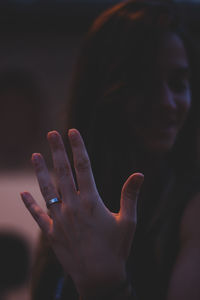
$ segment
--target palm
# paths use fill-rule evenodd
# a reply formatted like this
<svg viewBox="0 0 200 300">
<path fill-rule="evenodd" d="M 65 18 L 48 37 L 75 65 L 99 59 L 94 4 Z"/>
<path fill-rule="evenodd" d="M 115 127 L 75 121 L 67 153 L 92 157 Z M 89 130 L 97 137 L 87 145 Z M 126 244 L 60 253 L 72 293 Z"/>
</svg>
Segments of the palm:
<svg viewBox="0 0 200 300">
<path fill-rule="evenodd" d="M 70 274 L 79 290 L 88 285 L 88 281 L 94 285 L 107 279 L 114 278 L 119 281 L 121 276 L 124 276 L 125 268 L 125 264 L 130 248 L 135 231 L 136 221 L 136 205 L 137 197 L 143 178 L 142 174 L 136 173 L 129 177 L 122 190 L 120 210 L 118 214 L 114 214 L 107 209 L 103 203 L 97 191 L 94 180 L 88 156 L 82 139 L 79 133 L 75 130 L 71 130 L 69 136 L 73 154 L 75 171 L 78 184 L 78 191 L 77 191 L 72 173 L 61 137 L 57 132 L 53 132 L 49 133 L 48 138 L 52 152 L 52 155 L 62 198 L 62 202 L 54 204 L 50 207 L 51 217 L 42 211 L 30 194 L 23 192 L 23 200 L 31 213 L 39 225 L 50 241 L 53 249 L 65 271 Z M 39 153 L 33 156 L 33 162 L 41 191 L 46 202 L 53 198 L 58 197 L 57 192 L 52 182 L 43 158 Z"/>
</svg>

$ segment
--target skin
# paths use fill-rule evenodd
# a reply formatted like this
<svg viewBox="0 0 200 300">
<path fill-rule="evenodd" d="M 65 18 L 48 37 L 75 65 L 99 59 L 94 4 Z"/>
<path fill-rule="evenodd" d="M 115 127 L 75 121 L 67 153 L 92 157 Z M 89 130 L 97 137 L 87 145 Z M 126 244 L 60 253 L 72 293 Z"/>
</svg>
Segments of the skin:
<svg viewBox="0 0 200 300">
<path fill-rule="evenodd" d="M 40 207 L 28 191 L 21 194 L 24 203 L 50 242 L 53 249 L 65 272 L 71 276 L 81 297 L 85 299 L 101 299 L 106 296 L 109 291 L 113 291 L 126 280 L 125 265 L 134 236 L 137 220 L 137 200 L 144 176 L 140 173 L 133 173 L 125 183 L 122 189 L 120 204 L 120 210 L 118 214 L 110 212 L 105 206 L 97 191 L 87 153 L 82 139 L 77 129 L 71 129 L 68 134 L 73 154 L 75 168 L 78 185 L 78 191 L 75 186 L 71 168 L 62 140 L 58 132 L 54 131 L 48 134 L 48 140 L 52 153 L 55 171 L 58 179 L 62 202 L 50 206 L 51 218 Z M 185 50 L 182 42 L 178 36 L 171 34 L 162 39 L 160 54 L 158 58 L 159 84 L 151 110 L 144 114 L 144 110 L 138 115 L 141 120 L 150 122 L 148 127 L 142 126 L 142 122 L 130 123 L 144 147 L 150 152 L 164 154 L 171 149 L 179 132 L 183 125 L 191 105 L 191 100 L 188 73 L 188 62 Z M 200 299 L 200 287 L 199 283 L 200 273 L 200 221 L 198 213 L 200 209 L 200 196 L 196 195 L 190 202 L 183 215 L 180 227 L 180 250 L 172 272 L 168 291 L 167 300 L 186 300 L 191 299 L 196 300 Z M 45 162 L 41 154 L 33 154 L 32 160 L 43 197 L 46 201 L 59 196 L 52 182 Z M 129 289 L 114 299 L 130 300 Z M 173 80 L 174 76 L 179 83 L 184 84 L 184 89 L 178 89 Z M 180 77 L 176 74 L 179 69 L 184 70 Z"/>
<path fill-rule="evenodd" d="M 140 142 L 146 151 L 158 155 L 162 156 L 172 148 L 177 136 L 187 117 L 191 104 L 191 96 L 189 78 L 189 64 L 183 42 L 178 35 L 170 33 L 165 36 L 161 42 L 155 72 L 152 76 L 150 90 L 144 92 L 139 95 L 134 96 L 134 100 L 130 99 L 126 112 L 130 120 L 129 125 Z M 141 103 L 144 105 L 138 106 L 136 103 Z"/>
<path fill-rule="evenodd" d="M 137 173 L 130 176 L 124 185 L 121 198 L 121 207 L 118 214 L 113 213 L 108 210 L 103 203 L 97 191 L 94 180 L 89 160 L 82 138 L 77 130 L 73 129 L 69 131 L 69 139 L 72 149 L 79 190 L 77 192 L 74 182 L 70 165 L 64 147 L 62 139 L 58 132 L 54 131 L 48 134 L 48 139 L 52 153 L 56 174 L 58 178 L 59 186 L 62 197 L 62 203 L 55 204 L 50 207 L 51 218 L 39 207 L 31 195 L 27 191 L 21 194 L 23 200 L 26 206 L 42 230 L 49 240 L 62 266 L 66 273 L 71 275 L 80 294 L 83 298 L 91 299 L 98 294 L 103 296 L 103 293 L 112 290 L 126 280 L 125 263 L 129 254 L 130 249 L 136 226 L 136 204 L 140 187 L 143 181 L 143 174 Z M 44 160 L 41 154 L 33 154 L 32 160 L 41 190 L 45 201 L 57 197 L 57 192 L 52 184 L 50 176 Z"/>
</svg>

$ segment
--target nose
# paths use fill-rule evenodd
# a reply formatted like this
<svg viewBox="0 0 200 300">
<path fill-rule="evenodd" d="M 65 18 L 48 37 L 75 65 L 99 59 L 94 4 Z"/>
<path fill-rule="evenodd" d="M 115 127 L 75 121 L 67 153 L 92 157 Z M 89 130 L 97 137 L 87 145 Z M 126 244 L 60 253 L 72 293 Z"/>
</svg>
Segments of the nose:
<svg viewBox="0 0 200 300">
<path fill-rule="evenodd" d="M 158 98 L 159 102 L 163 109 L 172 111 L 176 110 L 177 106 L 177 105 L 174 93 L 173 92 L 170 88 L 167 82 L 165 81 L 164 81 L 160 83 L 160 86 Z"/>
</svg>

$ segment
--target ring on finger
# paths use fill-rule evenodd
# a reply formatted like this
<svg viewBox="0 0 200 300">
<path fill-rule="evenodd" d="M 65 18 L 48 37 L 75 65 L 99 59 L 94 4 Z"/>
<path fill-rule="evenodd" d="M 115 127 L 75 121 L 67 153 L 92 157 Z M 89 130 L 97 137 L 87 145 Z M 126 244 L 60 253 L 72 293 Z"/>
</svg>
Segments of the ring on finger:
<svg viewBox="0 0 200 300">
<path fill-rule="evenodd" d="M 47 200 L 46 205 L 49 210 L 50 206 L 52 206 L 52 205 L 57 203 L 61 203 L 61 200 L 55 197 L 56 198 L 53 198 L 49 200 Z"/>
</svg>

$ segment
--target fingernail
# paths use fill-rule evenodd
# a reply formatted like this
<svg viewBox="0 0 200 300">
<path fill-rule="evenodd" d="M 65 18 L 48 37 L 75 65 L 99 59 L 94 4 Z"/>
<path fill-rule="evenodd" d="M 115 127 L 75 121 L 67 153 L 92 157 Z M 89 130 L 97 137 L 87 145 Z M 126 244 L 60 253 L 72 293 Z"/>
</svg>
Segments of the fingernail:
<svg viewBox="0 0 200 300">
<path fill-rule="evenodd" d="M 138 189 L 140 189 L 143 183 L 144 179 L 144 175 L 141 173 L 137 173 L 136 172 L 137 176 L 135 179 L 137 186 Z"/>
<path fill-rule="evenodd" d="M 21 192 L 20 195 L 23 201 L 27 200 L 26 199 L 26 192 Z"/>
<path fill-rule="evenodd" d="M 34 163 L 38 163 L 40 158 L 40 154 L 38 153 L 33 153 L 32 156 L 32 158 L 31 158 Z"/>
<path fill-rule="evenodd" d="M 75 129 L 69 129 L 68 134 L 69 138 L 74 141 L 75 140 L 76 140 L 78 133 L 79 132 Z"/>
<path fill-rule="evenodd" d="M 48 132 L 47 136 L 48 140 L 49 138 L 54 141 L 55 140 L 56 140 L 58 136 L 58 132 L 54 130 L 55 131 L 52 131 Z"/>
</svg>

